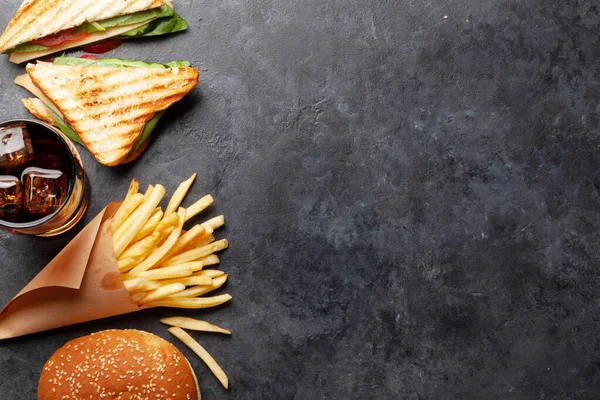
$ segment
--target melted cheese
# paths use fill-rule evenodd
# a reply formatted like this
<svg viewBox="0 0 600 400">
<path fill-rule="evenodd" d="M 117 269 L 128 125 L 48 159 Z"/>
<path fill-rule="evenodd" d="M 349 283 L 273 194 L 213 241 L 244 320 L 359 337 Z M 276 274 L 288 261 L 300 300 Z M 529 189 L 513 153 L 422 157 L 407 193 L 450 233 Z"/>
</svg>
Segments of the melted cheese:
<svg viewBox="0 0 600 400">
<path fill-rule="evenodd" d="M 62 117 L 62 114 L 48 97 L 44 95 L 42 91 L 33 84 L 33 82 L 28 74 L 18 76 L 15 80 L 14 83 L 28 90 L 29 91 L 60 116 Z"/>
</svg>

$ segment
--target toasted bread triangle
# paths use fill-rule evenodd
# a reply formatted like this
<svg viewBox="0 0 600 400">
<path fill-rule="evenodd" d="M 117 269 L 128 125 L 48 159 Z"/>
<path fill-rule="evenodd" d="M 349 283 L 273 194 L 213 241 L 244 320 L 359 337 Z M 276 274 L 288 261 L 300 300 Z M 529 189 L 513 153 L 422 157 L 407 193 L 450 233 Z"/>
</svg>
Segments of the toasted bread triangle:
<svg viewBox="0 0 600 400">
<path fill-rule="evenodd" d="M 102 163 L 110 166 L 119 164 L 126 160 L 141 135 L 146 124 L 158 112 L 166 109 L 189 93 L 198 84 L 199 72 L 194 68 L 115 68 L 91 66 L 71 66 L 41 63 L 27 65 L 27 71 L 33 82 L 54 104 L 63 115 L 65 122 L 69 124 L 78 135 L 88 150 Z"/>
<path fill-rule="evenodd" d="M 41 0 L 25 0 L 7 27 L 0 39 L 0 53 L 9 50 L 19 45 L 57 33 L 63 30 L 73 28 L 81 25 L 85 22 L 95 22 L 114 17 L 160 7 L 166 4 L 164 0 Z"/>
</svg>

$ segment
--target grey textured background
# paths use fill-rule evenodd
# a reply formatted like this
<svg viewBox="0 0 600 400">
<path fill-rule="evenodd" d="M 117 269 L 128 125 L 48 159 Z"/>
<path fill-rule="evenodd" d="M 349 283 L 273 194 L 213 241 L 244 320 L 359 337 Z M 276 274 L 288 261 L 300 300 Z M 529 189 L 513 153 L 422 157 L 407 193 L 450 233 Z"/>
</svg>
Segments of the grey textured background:
<svg viewBox="0 0 600 400">
<path fill-rule="evenodd" d="M 165 39 L 130 42 L 113 52 L 114 56 L 161 61 L 188 59 L 203 71 L 199 88 L 171 111 L 146 155 L 130 166 L 109 170 L 82 151 L 94 193 L 87 221 L 109 202 L 122 196 L 132 176 L 146 184 L 164 182 L 172 189 L 194 171 L 200 173 L 192 195 L 214 194 L 217 202 L 208 215 L 226 214 L 231 247 L 222 257 L 222 268 L 230 274 L 231 304 L 208 312 L 186 312 L 232 329 L 232 338 L 196 334 L 231 377 L 229 394 L 188 351 L 207 399 L 597 399 L 600 386 L 599 242 L 600 164 L 598 160 L 600 71 L 599 10 L 596 1 L 488 0 L 176 1 L 176 7 L 190 23 L 190 32 Z M 169 338 L 157 317 L 181 313 L 167 310 L 145 312 L 0 343 L 0 398 L 34 399 L 42 363 L 66 340 L 106 328 L 141 328 Z M 0 301 L 3 305 L 69 241 L 75 233 L 48 240 L 0 234 Z M 25 92 L 11 84 L 15 75 L 23 71 L 2 58 L 0 76 L 0 117 L 27 117 L 19 101 Z M 18 0 L 0 0 L 2 27 L 17 8 Z"/>
</svg>

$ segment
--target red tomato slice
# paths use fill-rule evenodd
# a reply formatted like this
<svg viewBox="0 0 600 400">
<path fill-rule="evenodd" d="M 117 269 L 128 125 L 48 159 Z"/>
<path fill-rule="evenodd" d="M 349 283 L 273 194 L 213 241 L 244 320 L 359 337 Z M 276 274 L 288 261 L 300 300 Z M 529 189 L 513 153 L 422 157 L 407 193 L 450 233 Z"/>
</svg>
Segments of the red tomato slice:
<svg viewBox="0 0 600 400">
<path fill-rule="evenodd" d="M 88 52 L 86 53 L 101 54 L 106 53 L 119 47 L 122 43 L 122 39 L 113 39 L 89 46 L 83 48 L 83 51 Z"/>
<path fill-rule="evenodd" d="M 85 54 L 81 56 L 80 57 L 80 58 L 84 59 L 95 60 L 99 59 L 95 56 L 89 54 Z"/>
<path fill-rule="evenodd" d="M 31 43 L 47 47 L 56 47 L 68 42 L 79 41 L 88 37 L 92 34 L 90 33 L 82 32 L 78 32 L 78 28 L 73 28 L 71 29 L 67 29 L 52 35 L 50 35 L 40 39 L 34 40 Z"/>
</svg>

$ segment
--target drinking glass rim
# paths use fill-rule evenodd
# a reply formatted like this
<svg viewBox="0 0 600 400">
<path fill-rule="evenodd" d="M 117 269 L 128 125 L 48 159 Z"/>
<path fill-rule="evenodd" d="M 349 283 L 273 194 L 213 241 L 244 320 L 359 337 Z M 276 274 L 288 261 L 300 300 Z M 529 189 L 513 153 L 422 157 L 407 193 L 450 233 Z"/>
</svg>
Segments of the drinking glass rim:
<svg viewBox="0 0 600 400">
<path fill-rule="evenodd" d="M 13 124 L 20 123 L 38 125 L 38 126 L 47 130 L 52 134 L 60 141 L 67 151 L 70 159 L 70 169 L 68 183 L 68 192 L 62 205 L 54 212 L 40 219 L 29 222 L 20 223 L 7 221 L 0 219 L 0 227 L 12 229 L 32 229 L 40 226 L 49 221 L 55 216 L 61 212 L 63 208 L 67 205 L 73 193 L 76 179 L 76 163 L 78 162 L 73 155 L 71 148 L 73 145 L 68 142 L 69 139 L 65 137 L 63 133 L 56 128 L 42 121 L 27 119 L 12 119 L 6 121 L 0 122 L 0 128 Z"/>
</svg>

